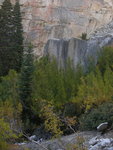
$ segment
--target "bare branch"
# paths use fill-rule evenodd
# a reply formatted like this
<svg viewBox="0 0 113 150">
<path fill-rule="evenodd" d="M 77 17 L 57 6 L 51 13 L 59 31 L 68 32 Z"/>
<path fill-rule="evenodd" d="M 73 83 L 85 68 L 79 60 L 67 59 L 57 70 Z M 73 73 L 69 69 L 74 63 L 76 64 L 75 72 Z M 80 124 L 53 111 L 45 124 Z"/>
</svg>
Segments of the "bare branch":
<svg viewBox="0 0 113 150">
<path fill-rule="evenodd" d="M 28 137 L 26 133 L 20 133 L 31 142 L 36 144 L 43 148 L 44 150 L 48 150 L 48 149 L 38 142 L 30 139 L 29 135 Z M 12 130 L 15 132 L 19 134 L 21 134 L 16 130 Z"/>
</svg>

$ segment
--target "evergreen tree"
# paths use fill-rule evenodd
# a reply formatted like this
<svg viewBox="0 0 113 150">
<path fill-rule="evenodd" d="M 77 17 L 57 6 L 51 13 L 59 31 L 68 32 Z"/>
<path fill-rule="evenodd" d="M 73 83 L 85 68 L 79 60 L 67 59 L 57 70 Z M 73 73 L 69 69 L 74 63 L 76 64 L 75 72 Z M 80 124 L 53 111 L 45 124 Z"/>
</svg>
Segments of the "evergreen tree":
<svg viewBox="0 0 113 150">
<path fill-rule="evenodd" d="M 23 33 L 22 29 L 21 20 L 20 9 L 19 2 L 17 1 L 14 8 L 13 7 L 10 1 L 11 0 L 5 0 L 2 5 L 0 11 L 0 46 L 0 75 L 7 75 L 9 70 L 12 69 L 16 69 L 14 70 L 19 71 L 21 66 L 22 57 L 23 51 L 23 40 L 22 33 Z"/>
<path fill-rule="evenodd" d="M 28 120 L 29 120 L 32 115 L 31 114 L 31 104 L 32 100 L 31 102 L 32 85 L 32 79 L 33 69 L 34 71 L 33 66 L 33 57 L 32 46 L 30 45 L 29 44 L 28 49 L 25 50 L 24 59 L 23 57 L 23 62 L 21 70 L 20 81 L 20 93 L 19 91 L 20 98 L 23 108 L 22 118 L 25 124 L 27 121 Z"/>
<path fill-rule="evenodd" d="M 13 51 L 13 37 L 14 33 L 13 16 L 13 8 L 11 4 L 10 0 L 5 0 L 3 3 L 2 7 L 1 5 L 0 16 L 0 75 L 6 75 L 8 72 L 9 68 L 12 68 L 12 64 L 14 63 L 13 60 L 13 55 L 9 53 L 12 51 Z"/>
<path fill-rule="evenodd" d="M 23 51 L 23 33 L 22 20 L 21 16 L 20 7 L 19 0 L 17 0 L 15 5 L 14 8 L 14 22 L 15 32 L 14 37 L 15 43 L 14 41 L 15 44 L 15 48 L 14 46 L 16 53 L 16 62 L 15 69 L 18 71 L 20 71 L 22 61 Z"/>
</svg>

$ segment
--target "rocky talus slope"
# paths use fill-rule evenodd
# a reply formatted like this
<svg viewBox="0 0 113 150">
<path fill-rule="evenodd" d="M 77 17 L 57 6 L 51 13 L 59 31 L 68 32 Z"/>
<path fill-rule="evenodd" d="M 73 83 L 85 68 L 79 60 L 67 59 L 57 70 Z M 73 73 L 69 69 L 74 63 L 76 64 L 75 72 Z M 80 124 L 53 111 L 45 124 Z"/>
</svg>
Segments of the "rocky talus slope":
<svg viewBox="0 0 113 150">
<path fill-rule="evenodd" d="M 89 38 L 91 34 L 98 28 L 109 23 L 113 18 L 113 1 L 111 0 L 20 0 L 22 15 L 23 19 L 24 33 L 25 39 L 28 40 L 32 41 L 35 47 L 35 51 L 38 55 L 42 55 L 43 53 L 43 48 L 48 39 L 54 38 L 58 38 L 59 39 L 64 38 L 79 37 L 84 32 L 88 33 Z M 4 0 L 0 0 L 0 3 L 4 2 L 2 1 Z M 15 0 L 10 0 L 14 3 Z"/>
<path fill-rule="evenodd" d="M 32 142 L 25 143 L 21 143 L 23 144 L 19 147 L 26 147 L 30 149 L 31 150 L 73 150 L 73 148 L 76 144 L 77 147 L 79 145 L 80 147 L 82 142 L 83 146 L 87 148 L 87 150 L 113 150 L 113 131 L 111 131 L 105 134 L 101 135 L 101 133 L 94 131 L 87 131 L 85 132 L 81 132 L 73 134 L 69 136 L 67 136 L 54 140 L 39 142 L 39 144 L 36 144 Z"/>
</svg>

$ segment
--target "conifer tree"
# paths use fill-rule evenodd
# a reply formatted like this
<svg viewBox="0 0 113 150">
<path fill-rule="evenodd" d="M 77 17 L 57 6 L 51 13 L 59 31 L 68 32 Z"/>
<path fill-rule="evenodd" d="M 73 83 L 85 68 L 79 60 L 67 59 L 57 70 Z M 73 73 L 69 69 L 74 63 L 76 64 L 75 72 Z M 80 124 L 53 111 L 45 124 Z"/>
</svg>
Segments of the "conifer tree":
<svg viewBox="0 0 113 150">
<path fill-rule="evenodd" d="M 23 32 L 22 21 L 20 7 L 19 0 L 16 0 L 16 2 L 14 8 L 14 22 L 15 32 L 14 37 L 15 43 L 14 41 L 15 45 L 15 48 L 14 46 L 16 53 L 16 62 L 17 60 L 15 68 L 17 71 L 20 71 L 22 61 L 23 53 Z"/>
<path fill-rule="evenodd" d="M 13 37 L 14 33 L 13 16 L 13 8 L 11 3 L 10 0 L 5 0 L 3 3 L 2 7 L 1 5 L 0 16 L 0 75 L 6 75 L 8 72 L 9 68 L 12 68 L 12 64 L 14 63 L 13 60 L 13 54 L 12 56 L 11 51 L 13 51 Z"/>
<path fill-rule="evenodd" d="M 11 0 L 5 0 L 2 5 L 0 11 L 0 75 L 7 75 L 9 70 L 12 69 L 16 69 L 14 70 L 19 71 L 21 66 L 22 57 L 23 53 L 23 39 L 22 35 L 23 33 L 21 21 L 20 6 L 18 0 L 16 3 L 14 7 L 13 9 L 13 7 L 10 1 Z"/>
<path fill-rule="evenodd" d="M 32 100 L 31 102 L 32 85 L 32 76 L 34 68 L 33 65 L 33 58 L 32 45 L 30 45 L 29 44 L 28 49 L 25 50 L 24 59 L 23 57 L 23 62 L 21 70 L 20 81 L 20 90 L 19 94 L 20 98 L 23 108 L 22 118 L 25 124 L 27 121 L 28 120 L 29 120 L 31 116 L 31 104 Z"/>
</svg>

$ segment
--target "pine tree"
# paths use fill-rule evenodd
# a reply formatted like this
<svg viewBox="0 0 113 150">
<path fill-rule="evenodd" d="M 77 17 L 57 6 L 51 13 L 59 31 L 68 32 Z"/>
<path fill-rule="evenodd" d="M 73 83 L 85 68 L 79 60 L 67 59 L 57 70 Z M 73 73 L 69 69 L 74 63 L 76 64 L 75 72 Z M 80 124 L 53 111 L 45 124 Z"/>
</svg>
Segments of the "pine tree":
<svg viewBox="0 0 113 150">
<path fill-rule="evenodd" d="M 26 121 L 30 119 L 31 115 L 31 105 L 32 101 L 31 101 L 32 85 L 32 77 L 34 68 L 33 65 L 33 57 L 32 46 L 30 45 L 29 44 L 28 49 L 25 50 L 24 59 L 23 57 L 23 62 L 21 70 L 20 81 L 20 90 L 19 94 L 20 98 L 23 108 L 22 118 L 24 122 L 25 124 L 26 122 Z"/>
<path fill-rule="evenodd" d="M 22 61 L 23 51 L 23 32 L 22 21 L 20 7 L 19 0 L 17 0 L 15 5 L 14 8 L 14 22 L 15 32 L 14 37 L 15 43 L 14 41 L 15 45 L 16 57 L 16 64 L 15 69 L 18 71 L 20 71 Z"/>
<path fill-rule="evenodd" d="M 13 51 L 13 37 L 14 33 L 13 16 L 13 8 L 11 3 L 10 0 L 5 0 L 3 3 L 2 7 L 1 5 L 0 16 L 0 75 L 6 75 L 8 72 L 9 68 L 12 68 L 12 64 L 14 64 L 13 59 L 12 60 L 13 56 L 13 55 L 9 53 L 12 51 Z"/>
<path fill-rule="evenodd" d="M 23 39 L 22 35 L 23 33 L 22 26 L 21 21 L 22 23 L 20 11 L 20 6 L 18 0 L 16 3 L 14 7 L 13 9 L 13 7 L 10 1 L 11 0 L 5 0 L 0 10 L 0 75 L 7 75 L 9 70 L 12 69 L 16 69 L 14 70 L 19 71 L 21 66 L 23 51 Z"/>
</svg>

